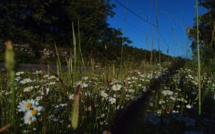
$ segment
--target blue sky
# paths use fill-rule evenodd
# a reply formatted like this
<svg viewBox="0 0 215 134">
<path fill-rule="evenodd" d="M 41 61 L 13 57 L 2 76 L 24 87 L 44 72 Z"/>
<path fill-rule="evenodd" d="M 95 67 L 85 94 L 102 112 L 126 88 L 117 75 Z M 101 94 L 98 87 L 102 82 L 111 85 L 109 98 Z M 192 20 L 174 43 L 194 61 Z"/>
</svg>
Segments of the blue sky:
<svg viewBox="0 0 215 134">
<path fill-rule="evenodd" d="M 164 53 L 173 56 L 191 57 L 192 53 L 189 46 L 190 46 L 191 42 L 188 38 L 186 34 L 186 27 L 188 26 L 192 27 L 194 23 L 193 19 L 194 19 L 196 15 L 195 8 L 196 0 L 158 0 L 158 25 L 160 33 L 159 39 L 160 45 L 160 50 Z M 140 17 L 141 19 L 136 16 L 122 6 L 115 0 L 111 0 L 111 3 L 114 3 L 117 7 L 112 10 L 115 12 L 115 16 L 112 18 L 108 17 L 108 22 L 110 26 L 119 29 L 121 29 L 124 34 L 124 36 L 129 38 L 133 43 L 129 45 L 135 47 L 150 50 L 153 48 L 158 50 L 158 34 L 156 30 L 153 26 L 148 23 L 144 22 L 143 19 L 151 23 L 156 25 L 156 0 L 117 0 L 122 4 L 130 10 Z M 199 15 L 207 11 L 199 6 Z M 154 43 L 151 41 L 154 40 Z"/>
</svg>

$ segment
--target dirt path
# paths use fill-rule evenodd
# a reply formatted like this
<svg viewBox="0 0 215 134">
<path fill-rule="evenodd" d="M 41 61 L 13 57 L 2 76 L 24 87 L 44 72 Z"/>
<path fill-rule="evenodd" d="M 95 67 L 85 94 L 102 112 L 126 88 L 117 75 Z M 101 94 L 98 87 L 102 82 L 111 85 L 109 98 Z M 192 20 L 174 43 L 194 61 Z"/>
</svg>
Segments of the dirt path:
<svg viewBox="0 0 215 134">
<path fill-rule="evenodd" d="M 144 130 L 142 130 L 143 120 L 144 122 L 144 117 L 146 116 L 147 104 L 149 101 L 149 99 L 152 94 L 151 90 L 150 91 L 143 94 L 136 102 L 132 103 L 121 117 L 117 117 L 114 124 L 112 124 L 111 130 L 112 134 L 144 134 Z M 170 80 L 171 77 L 168 77 L 175 74 L 177 70 L 184 66 L 185 61 L 183 60 L 179 60 L 175 63 L 173 63 L 173 65 L 169 68 L 168 69 L 168 73 L 166 73 L 162 75 L 157 79 L 151 81 L 149 88 L 149 89 L 157 89 L 160 85 L 160 84 Z"/>
</svg>

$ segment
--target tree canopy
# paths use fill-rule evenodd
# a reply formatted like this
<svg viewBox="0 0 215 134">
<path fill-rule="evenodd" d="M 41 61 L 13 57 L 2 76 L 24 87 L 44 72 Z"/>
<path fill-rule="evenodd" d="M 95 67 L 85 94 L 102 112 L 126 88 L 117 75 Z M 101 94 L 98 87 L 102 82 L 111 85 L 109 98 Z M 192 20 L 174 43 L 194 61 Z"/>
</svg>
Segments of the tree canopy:
<svg viewBox="0 0 215 134">
<path fill-rule="evenodd" d="M 67 45 L 71 44 L 72 32 L 72 24 L 74 24 L 75 33 L 80 33 L 81 45 L 84 47 L 90 39 L 91 44 L 98 45 L 103 43 L 112 42 L 116 41 L 118 45 L 120 39 L 122 35 L 121 31 L 113 28 L 110 28 L 107 22 L 107 17 L 109 16 L 113 17 L 115 13 L 111 10 L 116 6 L 108 2 L 111 0 L 46 0 L 9 0 L 1 0 L 0 7 L 1 16 L 0 17 L 0 39 L 11 39 L 16 42 L 41 43 L 53 44 L 54 42 L 58 45 Z M 132 42 L 127 38 L 125 38 L 124 42 L 128 44 Z"/>
<path fill-rule="evenodd" d="M 207 62 L 209 60 L 215 57 L 215 0 L 200 0 L 199 3 L 199 5 L 207 9 L 207 11 L 206 13 L 199 16 L 199 31 L 200 37 L 199 35 L 200 43 L 200 50 L 202 59 Z M 195 56 L 196 52 L 197 46 L 197 38 L 196 34 L 197 32 L 196 19 L 195 17 L 194 22 L 195 22 L 193 27 L 190 30 L 188 27 L 187 32 L 189 37 L 192 41 L 192 43 L 191 47 Z"/>
</svg>

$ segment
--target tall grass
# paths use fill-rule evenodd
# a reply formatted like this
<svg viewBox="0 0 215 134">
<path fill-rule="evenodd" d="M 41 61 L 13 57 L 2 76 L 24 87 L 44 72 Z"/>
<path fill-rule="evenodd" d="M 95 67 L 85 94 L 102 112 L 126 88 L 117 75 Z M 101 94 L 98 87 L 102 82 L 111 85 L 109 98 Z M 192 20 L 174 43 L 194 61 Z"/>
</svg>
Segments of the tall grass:
<svg viewBox="0 0 215 134">
<path fill-rule="evenodd" d="M 197 51 L 198 55 L 198 80 L 199 78 L 198 85 L 198 93 L 199 105 L 199 109 L 198 112 L 199 110 L 199 115 L 201 115 L 201 104 L 202 106 L 201 101 L 202 101 L 201 94 L 201 68 L 200 55 L 200 51 L 199 36 L 199 20 L 198 15 L 199 17 L 198 12 L 198 0 L 196 0 L 196 22 L 197 30 L 196 28 L 197 33 L 196 31 L 197 36 L 196 34 L 197 38 L 197 49 L 198 53 Z"/>
<path fill-rule="evenodd" d="M 126 9 L 125 7 L 124 16 L 124 21 L 123 26 L 122 30 L 123 28 L 122 35 L 123 36 L 122 39 L 121 51 L 121 55 L 120 68 L 120 74 L 121 74 L 123 66 L 123 61 L 124 63 L 123 58 L 123 53 L 124 39 L 126 24 L 126 18 L 127 12 L 127 8 Z M 126 0 L 126 8 L 128 3 L 128 0 Z"/>
<path fill-rule="evenodd" d="M 150 92 L 149 100 L 144 108 L 144 113 L 140 114 L 137 118 L 142 120 L 137 123 L 140 127 L 140 131 L 135 128 L 136 124 L 132 126 L 134 129 L 133 133 L 137 132 L 142 133 L 164 133 L 169 132 L 182 133 L 188 130 L 196 130 L 196 119 L 197 117 L 195 108 L 198 108 L 198 114 L 201 115 L 203 110 L 206 113 L 205 118 L 199 121 L 203 129 L 210 133 L 212 132 L 214 125 L 205 121 L 204 119 L 212 121 L 213 114 L 214 100 L 211 102 L 211 93 L 215 99 L 215 94 L 214 76 L 207 77 L 210 75 L 208 74 L 201 75 L 201 67 L 199 47 L 198 6 L 198 0 L 196 0 L 197 30 L 198 60 L 198 68 L 196 69 L 195 65 L 189 65 L 176 71 L 173 67 L 171 71 L 164 67 L 169 67 L 172 65 L 164 65 L 161 61 L 160 52 L 158 6 L 158 1 L 156 0 L 156 30 L 158 34 L 158 42 L 159 56 L 157 56 L 159 65 L 150 61 L 150 64 L 144 63 L 142 68 L 139 66 L 135 67 L 130 63 L 123 60 L 123 46 L 124 38 L 122 38 L 121 56 L 120 63 L 120 68 L 116 68 L 114 64 L 109 65 L 105 63 L 105 68 L 99 68 L 95 67 L 95 62 L 93 58 L 90 59 L 90 65 L 87 69 L 81 49 L 81 37 L 80 33 L 79 22 L 77 32 L 74 28 L 74 24 L 72 24 L 72 45 L 73 53 L 66 61 L 68 70 L 64 72 L 61 66 L 61 59 L 56 44 L 55 45 L 57 70 L 54 72 L 43 70 L 33 72 L 19 72 L 15 73 L 15 66 L 14 53 L 11 42 L 7 42 L 5 64 L 9 74 L 1 73 L 5 76 L 0 76 L 1 81 L 8 81 L 11 83 L 1 82 L 1 89 L 0 100 L 1 108 L 0 119 L 2 119 L 0 124 L 5 127 L 0 128 L 0 132 L 7 131 L 10 124 L 14 127 L 9 128 L 9 132 L 13 133 L 17 132 L 22 133 L 58 133 L 107 133 L 113 128 L 117 121 L 136 100 Z M 35 106 L 26 110 L 20 108 L 23 101 L 30 101 Z M 25 116 L 29 114 L 29 109 L 33 112 L 39 112 L 26 120 Z M 183 64 L 176 60 L 176 64 L 171 64 L 176 68 Z M 124 16 L 124 25 L 123 29 L 125 32 L 126 16 L 126 10 Z M 6 96 L 10 95 L 11 99 L 4 98 L 3 94 Z M 209 108 L 201 103 L 211 105 Z M 198 76 L 195 75 L 195 70 L 198 70 Z M 11 115 L 11 119 L 4 119 L 4 117 L 9 117 Z M 80 71 L 80 66 L 85 69 Z M 200 91 L 204 88 L 208 90 Z M 11 103 L 10 107 L 6 105 Z M 28 83 L 26 79 L 30 79 Z M 154 42 L 154 37 L 151 41 Z M 130 122 L 135 122 L 135 119 Z M 104 48 L 106 53 L 106 46 Z"/>
<path fill-rule="evenodd" d="M 16 106 L 15 85 L 14 80 L 15 82 L 15 54 L 13 48 L 12 42 L 9 39 L 6 43 L 6 47 L 5 60 L 5 65 L 8 71 L 10 78 L 10 89 L 12 93 L 11 94 L 11 118 L 10 122 L 11 122 L 13 128 L 13 132 L 17 131 L 15 130 L 16 124 Z"/>
<path fill-rule="evenodd" d="M 158 11 L 158 0 L 156 0 L 156 26 L 157 36 L 158 40 L 157 38 L 158 44 L 159 58 L 159 63 L 161 66 L 161 61 L 160 52 L 161 54 L 160 49 L 160 41 L 159 28 L 159 24 Z"/>
</svg>

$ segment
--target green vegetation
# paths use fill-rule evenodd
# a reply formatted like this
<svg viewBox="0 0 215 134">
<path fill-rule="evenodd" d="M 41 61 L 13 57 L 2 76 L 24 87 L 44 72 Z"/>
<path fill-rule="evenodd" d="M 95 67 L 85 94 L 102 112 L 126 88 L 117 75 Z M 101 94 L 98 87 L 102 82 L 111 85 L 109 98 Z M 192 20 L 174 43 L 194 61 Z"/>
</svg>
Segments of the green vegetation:
<svg viewBox="0 0 215 134">
<path fill-rule="evenodd" d="M 199 5 L 207 9 L 207 11 L 205 14 L 198 16 L 199 18 L 199 31 L 200 37 L 199 35 L 201 59 L 205 63 L 209 63 L 206 65 L 209 65 L 213 63 L 215 55 L 215 44 L 214 40 L 215 34 L 214 36 L 215 30 L 215 22 L 214 24 L 215 15 L 214 10 L 215 12 L 215 2 L 212 0 L 200 0 Z M 191 47 L 193 51 L 194 55 L 194 59 L 197 58 L 197 38 L 196 34 L 197 32 L 196 17 L 194 20 L 194 25 L 192 28 L 188 28 L 187 31 L 188 35 L 192 41 L 192 43 Z"/>
<path fill-rule="evenodd" d="M 122 35 L 121 30 L 108 27 L 107 20 L 107 16 L 114 16 L 112 9 L 115 5 L 110 5 L 108 0 L 65 0 L 61 1 L 57 0 L 50 0 L 46 2 L 36 0 L 28 1 L 21 0 L 18 2 L 14 0 L 10 2 L 3 0 L 0 4 L 0 12 L 4 14 L 0 18 L 0 36 L 4 40 L 10 39 L 17 43 L 27 43 L 31 44 L 32 52 L 14 50 L 11 42 L 7 40 L 5 53 L 0 53 L 0 61 L 5 63 L 7 71 L 0 69 L 0 132 L 12 133 L 69 133 L 80 134 L 89 133 L 91 134 L 117 132 L 141 134 L 142 133 L 212 133 L 215 126 L 215 104 L 215 82 L 214 53 L 214 30 L 209 31 L 214 25 L 213 19 L 214 7 L 215 2 L 203 0 L 199 4 L 209 9 L 205 15 L 199 16 L 200 20 L 200 25 L 196 24 L 192 29 L 187 29 L 187 33 L 193 42 L 191 47 L 193 48 L 194 60 L 185 60 L 180 57 L 174 58 L 170 56 L 163 54 L 158 50 L 148 51 L 135 48 L 129 46 L 130 40 Z M 15 72 L 17 63 L 54 64 L 58 67 L 56 70 L 45 69 L 30 71 L 23 71 Z M 39 52 L 44 48 L 50 49 L 54 52 L 54 56 L 46 58 Z M 68 56 L 64 57 L 59 54 L 65 50 L 69 52 Z M 68 70 L 62 71 L 62 65 L 66 65 Z M 198 61 L 197 67 L 197 50 L 200 50 Z M 196 36 L 199 30 L 200 32 L 200 37 Z M 200 44 L 196 43 L 200 40 Z"/>
</svg>

